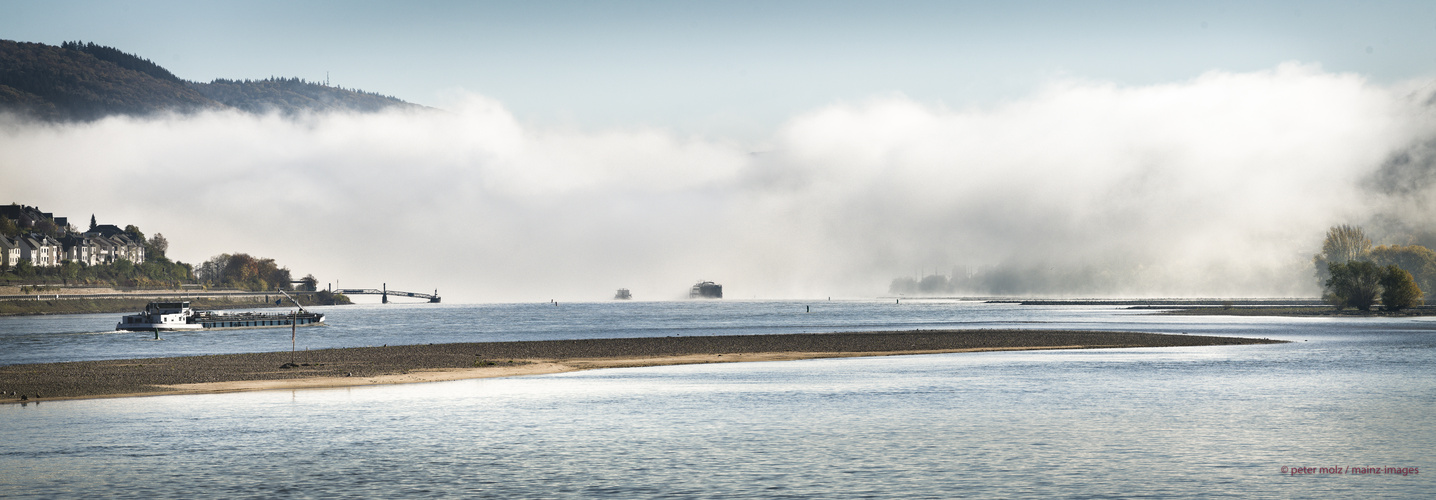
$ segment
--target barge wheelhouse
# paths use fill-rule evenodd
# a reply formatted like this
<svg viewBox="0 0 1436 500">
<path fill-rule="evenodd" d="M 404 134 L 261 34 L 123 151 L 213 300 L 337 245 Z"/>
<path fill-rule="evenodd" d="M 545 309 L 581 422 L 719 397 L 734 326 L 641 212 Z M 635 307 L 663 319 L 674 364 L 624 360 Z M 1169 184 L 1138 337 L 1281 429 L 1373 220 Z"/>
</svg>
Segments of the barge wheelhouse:
<svg viewBox="0 0 1436 500">
<path fill-rule="evenodd" d="M 116 326 L 116 330 L 149 331 L 196 330 L 204 327 L 192 321 L 196 314 L 190 307 L 190 302 L 150 302 L 143 311 L 137 314 L 123 316 L 121 321 Z"/>
</svg>

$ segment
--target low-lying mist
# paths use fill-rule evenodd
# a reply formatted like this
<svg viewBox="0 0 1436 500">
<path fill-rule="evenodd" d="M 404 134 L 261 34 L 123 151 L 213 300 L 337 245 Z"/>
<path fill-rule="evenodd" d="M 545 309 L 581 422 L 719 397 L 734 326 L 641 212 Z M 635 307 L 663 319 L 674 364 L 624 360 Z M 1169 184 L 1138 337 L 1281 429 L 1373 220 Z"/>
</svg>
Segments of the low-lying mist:
<svg viewBox="0 0 1436 500">
<path fill-rule="evenodd" d="M 1140 87 L 1064 79 L 1025 99 L 960 110 L 894 95 L 828 106 L 791 118 L 760 145 L 640 127 L 594 131 L 527 124 L 494 101 L 475 94 L 453 109 L 286 117 L 224 112 L 53 125 L 0 118 L 0 202 L 34 205 L 79 224 L 94 213 L 102 224 L 134 225 L 169 238 L 171 258 L 196 264 L 216 254 L 242 252 L 275 259 L 301 276 L 311 272 L 324 283 L 421 291 L 437 288 L 446 301 L 604 300 L 624 286 L 639 299 L 679 299 L 700 278 L 724 284 L 726 298 L 869 297 L 886 294 L 893 278 L 983 273 L 970 293 L 1069 296 L 1309 296 L 1319 293 L 1309 263 L 1331 224 L 1366 224 L 1370 233 L 1402 244 L 1431 236 L 1436 171 L 1436 132 L 1430 84 L 1376 85 L 1357 75 L 1328 73 L 1315 66 L 1290 64 L 1253 73 L 1212 72 L 1189 81 Z"/>
</svg>

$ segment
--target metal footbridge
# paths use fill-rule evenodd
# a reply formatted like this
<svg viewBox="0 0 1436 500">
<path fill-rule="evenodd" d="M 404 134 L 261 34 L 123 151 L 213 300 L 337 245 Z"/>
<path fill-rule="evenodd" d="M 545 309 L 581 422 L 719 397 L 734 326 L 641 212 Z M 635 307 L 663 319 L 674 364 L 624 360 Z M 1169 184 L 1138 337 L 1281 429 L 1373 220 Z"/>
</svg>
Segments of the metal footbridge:
<svg viewBox="0 0 1436 500">
<path fill-rule="evenodd" d="M 438 303 L 442 300 L 435 289 L 433 294 L 392 290 L 387 290 L 387 284 L 384 284 L 383 289 L 336 289 L 335 292 L 347 295 L 361 294 L 368 295 L 383 295 L 382 302 L 389 303 L 389 296 L 409 297 L 425 299 L 431 303 Z"/>
</svg>

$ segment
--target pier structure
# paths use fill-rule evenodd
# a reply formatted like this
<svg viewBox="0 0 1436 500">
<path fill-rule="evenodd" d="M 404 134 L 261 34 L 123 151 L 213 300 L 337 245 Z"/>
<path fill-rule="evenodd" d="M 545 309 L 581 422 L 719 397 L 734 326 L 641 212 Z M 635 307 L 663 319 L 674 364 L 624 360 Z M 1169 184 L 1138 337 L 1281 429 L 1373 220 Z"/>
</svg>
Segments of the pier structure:
<svg viewBox="0 0 1436 500">
<path fill-rule="evenodd" d="M 389 295 L 425 299 L 430 303 L 439 303 L 441 299 L 436 290 L 431 294 L 415 292 L 409 292 L 387 289 L 387 283 L 385 283 L 381 289 L 336 289 L 335 292 L 347 295 L 382 295 L 382 303 L 389 303 Z"/>
</svg>

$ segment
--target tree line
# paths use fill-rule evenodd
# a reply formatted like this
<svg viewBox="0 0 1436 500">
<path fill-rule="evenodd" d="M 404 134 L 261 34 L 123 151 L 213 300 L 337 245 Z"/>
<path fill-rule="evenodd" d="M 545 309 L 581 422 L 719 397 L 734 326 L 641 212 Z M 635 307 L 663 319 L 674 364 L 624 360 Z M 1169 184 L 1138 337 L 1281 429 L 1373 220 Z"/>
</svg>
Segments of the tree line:
<svg viewBox="0 0 1436 500">
<path fill-rule="evenodd" d="M 91 55 L 97 59 L 109 62 L 123 68 L 144 73 L 158 79 L 171 81 L 177 83 L 184 83 L 184 81 L 174 75 L 170 71 L 147 59 L 106 46 L 99 45 L 92 42 L 74 41 L 72 42 L 62 42 L 61 48 Z"/>
<path fill-rule="evenodd" d="M 238 80 L 216 79 L 209 83 L 184 80 L 150 60 L 93 42 L 67 41 L 58 46 L 0 39 L 0 112 L 12 112 L 51 121 L 90 121 L 113 115 L 143 116 L 165 112 L 189 113 L 217 109 L 232 108 L 260 114 L 278 111 L 287 114 L 336 110 L 364 112 L 380 111 L 392 107 L 419 107 L 390 96 L 305 81 L 297 78 L 270 78 L 266 80 Z"/>
<path fill-rule="evenodd" d="M 145 60 L 112 48 L 71 42 L 65 47 L 0 40 L 0 111 L 12 111 L 48 120 L 96 120 L 113 114 L 142 115 L 168 110 L 188 112 L 221 107 L 183 82 L 160 76 L 169 73 Z"/>
<path fill-rule="evenodd" d="M 196 276 L 199 281 L 210 287 L 234 288 L 255 291 L 264 291 L 279 288 L 291 290 L 295 289 L 290 270 L 286 267 L 281 267 L 271 258 L 254 257 L 244 253 L 217 255 L 203 263 L 196 271 Z M 303 278 L 298 289 L 306 291 L 315 291 L 317 287 L 317 280 L 311 273 Z"/>
<path fill-rule="evenodd" d="M 1375 247 L 1360 226 L 1340 225 L 1329 229 L 1321 251 L 1312 258 L 1318 280 L 1324 287 L 1323 299 L 1339 309 L 1350 307 L 1367 312 L 1378 303 L 1386 310 L 1394 311 L 1422 305 L 1424 295 L 1436 287 L 1436 251 L 1420 245 L 1384 245 Z"/>
</svg>

